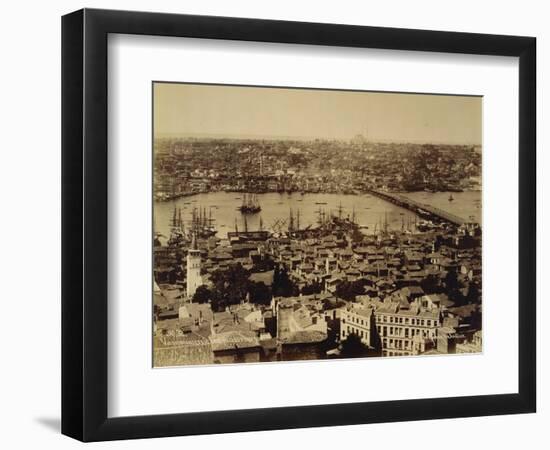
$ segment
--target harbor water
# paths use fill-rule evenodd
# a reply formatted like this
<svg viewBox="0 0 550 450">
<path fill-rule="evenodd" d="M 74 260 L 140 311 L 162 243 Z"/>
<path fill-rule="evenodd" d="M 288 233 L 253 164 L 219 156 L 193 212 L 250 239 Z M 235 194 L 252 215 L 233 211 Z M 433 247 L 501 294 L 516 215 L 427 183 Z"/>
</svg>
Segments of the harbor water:
<svg viewBox="0 0 550 450">
<path fill-rule="evenodd" d="M 242 205 L 244 193 L 234 192 L 212 192 L 178 198 L 170 201 L 154 203 L 154 217 L 155 231 L 161 233 L 165 237 L 169 236 L 174 207 L 181 209 L 182 217 L 186 226 L 190 225 L 194 208 L 202 208 L 206 215 L 211 216 L 219 238 L 226 239 L 228 231 L 234 231 L 236 226 L 242 232 L 247 227 L 249 231 L 259 230 L 261 221 L 265 230 L 275 231 L 287 231 L 292 209 L 295 226 L 299 217 L 300 229 L 317 226 L 320 215 L 325 214 L 341 215 L 342 218 L 353 217 L 366 234 L 371 234 L 387 222 L 388 229 L 398 230 L 412 228 L 415 222 L 421 220 L 413 213 L 369 194 L 350 195 L 313 193 L 274 193 L 256 194 L 261 208 L 260 213 L 243 215 L 238 208 Z M 469 191 L 455 193 L 443 192 L 431 193 L 423 192 L 405 193 L 401 194 L 420 203 L 436 207 L 470 221 L 481 222 L 481 191 Z"/>
</svg>

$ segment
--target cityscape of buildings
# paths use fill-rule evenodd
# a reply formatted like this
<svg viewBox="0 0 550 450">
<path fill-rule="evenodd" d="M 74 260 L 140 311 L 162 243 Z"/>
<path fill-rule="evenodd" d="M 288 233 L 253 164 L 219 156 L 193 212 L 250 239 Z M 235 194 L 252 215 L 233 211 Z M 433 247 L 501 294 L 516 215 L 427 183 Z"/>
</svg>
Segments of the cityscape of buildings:
<svg viewBox="0 0 550 450">
<path fill-rule="evenodd" d="M 481 202 L 481 150 L 479 146 L 372 142 L 360 135 L 350 140 L 294 140 L 179 138 L 156 139 L 154 145 L 154 206 L 170 204 L 169 235 L 154 232 L 153 363 L 155 367 L 184 365 L 474 353 L 482 350 L 482 323 L 481 224 L 471 218 L 454 215 L 453 192 L 478 191 Z M 329 208 L 319 201 L 315 224 L 305 226 L 298 209 L 289 208 L 284 218 L 265 225 L 261 218 L 255 230 L 247 226 L 247 219 L 262 213 L 262 194 L 280 192 L 283 205 L 287 195 L 304 196 L 305 201 L 314 201 L 314 194 L 370 195 L 411 214 L 406 220 L 403 212 L 400 226 L 391 226 L 383 216 L 374 228 L 363 228 L 356 218 L 356 211 L 340 207 Z M 216 209 L 203 207 L 195 201 L 197 194 L 214 194 L 222 192 L 239 193 L 234 230 L 216 227 Z M 401 192 L 444 192 L 449 198 L 445 211 L 405 199 Z"/>
<path fill-rule="evenodd" d="M 313 140 L 309 141 L 233 139 L 191 139 L 166 138 L 155 140 L 154 157 L 154 196 L 157 201 L 171 200 L 199 193 L 221 191 L 258 193 L 283 192 L 358 194 L 373 189 L 400 191 L 456 192 L 481 189 L 481 147 L 474 145 L 445 145 L 402 143 L 382 143 L 370 142 L 364 135 L 358 135 L 350 140 Z"/>
</svg>

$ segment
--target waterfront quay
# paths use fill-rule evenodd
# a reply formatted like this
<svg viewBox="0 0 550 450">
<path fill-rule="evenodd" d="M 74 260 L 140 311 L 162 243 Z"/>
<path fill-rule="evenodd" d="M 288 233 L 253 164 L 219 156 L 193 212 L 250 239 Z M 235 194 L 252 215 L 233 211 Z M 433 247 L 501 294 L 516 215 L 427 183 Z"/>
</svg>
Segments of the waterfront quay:
<svg viewBox="0 0 550 450">
<path fill-rule="evenodd" d="M 169 233 L 154 235 L 154 282 L 153 337 L 155 366 L 266 362 L 364 357 L 386 357 L 480 352 L 482 343 L 481 320 L 482 279 L 481 274 L 481 226 L 475 222 L 455 221 L 424 208 L 433 218 L 409 227 L 398 211 L 416 207 L 413 202 L 399 205 L 391 223 L 385 215 L 376 218 L 377 226 L 362 229 L 355 210 L 348 206 L 324 211 L 319 204 L 315 224 L 297 221 L 297 210 L 288 208 L 286 221 L 280 221 L 277 230 L 267 229 L 260 220 L 251 226 L 253 215 L 244 215 L 244 225 L 237 221 L 231 230 L 218 234 L 215 229 L 220 210 L 207 211 L 197 203 L 188 205 L 193 212 L 183 212 L 175 206 L 169 220 Z M 371 191 L 368 201 L 390 201 Z M 282 197 L 281 208 L 288 207 L 288 197 Z M 350 198 L 349 206 L 359 203 Z"/>
</svg>

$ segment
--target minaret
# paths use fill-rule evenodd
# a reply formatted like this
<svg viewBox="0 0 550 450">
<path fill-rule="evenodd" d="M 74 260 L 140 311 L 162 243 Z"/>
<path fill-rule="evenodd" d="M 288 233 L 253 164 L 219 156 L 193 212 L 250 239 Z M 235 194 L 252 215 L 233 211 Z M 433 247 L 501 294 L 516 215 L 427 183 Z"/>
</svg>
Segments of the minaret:
<svg viewBox="0 0 550 450">
<path fill-rule="evenodd" d="M 193 234 L 191 247 L 189 248 L 187 256 L 187 296 L 191 301 L 197 289 L 202 283 L 200 272 L 201 270 L 201 259 L 200 250 L 197 249 L 196 234 Z"/>
</svg>

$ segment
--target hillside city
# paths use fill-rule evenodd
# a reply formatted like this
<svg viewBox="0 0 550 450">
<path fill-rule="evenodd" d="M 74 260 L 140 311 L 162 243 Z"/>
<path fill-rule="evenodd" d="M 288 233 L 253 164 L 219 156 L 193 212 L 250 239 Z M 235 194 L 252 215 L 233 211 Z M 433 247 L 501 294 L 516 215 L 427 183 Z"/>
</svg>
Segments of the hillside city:
<svg viewBox="0 0 550 450">
<path fill-rule="evenodd" d="M 222 191 L 237 191 L 258 193 L 288 191 L 338 193 L 358 193 L 370 188 L 398 191 L 456 191 L 480 189 L 481 171 L 481 150 L 479 146 L 465 145 L 443 145 L 400 143 L 372 143 L 360 135 L 349 141 L 319 140 L 314 141 L 202 139 L 160 139 L 155 142 L 154 181 L 156 200 L 165 200 L 203 192 Z"/>
<path fill-rule="evenodd" d="M 206 210 L 194 206 L 191 224 L 182 219 L 182 210 L 175 205 L 170 218 L 170 236 L 153 235 L 154 265 L 153 314 L 154 366 L 257 362 L 476 353 L 482 350 L 482 322 L 481 225 L 467 218 L 461 218 L 446 212 L 409 202 L 394 192 L 456 192 L 481 189 L 481 148 L 473 146 L 373 143 L 359 136 L 350 141 L 324 141 L 185 139 L 167 139 L 155 141 L 154 194 L 157 203 L 206 192 L 243 192 L 256 202 L 256 193 L 277 192 L 357 194 L 367 192 L 417 215 L 414 222 L 393 230 L 384 219 L 376 229 L 363 230 L 349 210 L 321 211 L 315 226 L 302 227 L 292 211 L 283 228 L 235 229 L 220 236 Z M 262 207 L 252 203 L 239 208 L 245 219 Z"/>
</svg>

